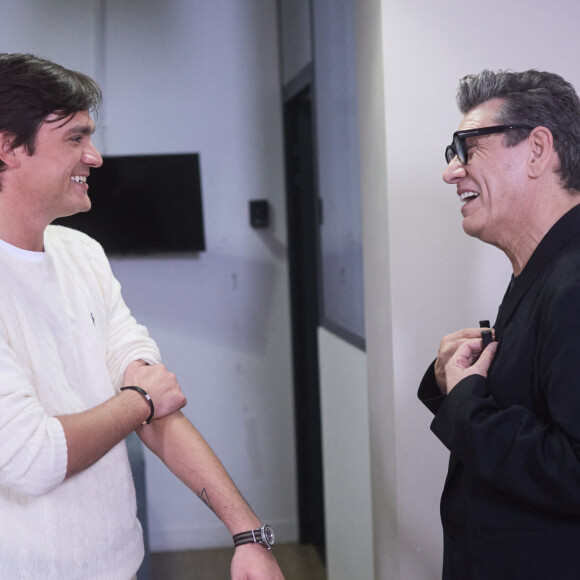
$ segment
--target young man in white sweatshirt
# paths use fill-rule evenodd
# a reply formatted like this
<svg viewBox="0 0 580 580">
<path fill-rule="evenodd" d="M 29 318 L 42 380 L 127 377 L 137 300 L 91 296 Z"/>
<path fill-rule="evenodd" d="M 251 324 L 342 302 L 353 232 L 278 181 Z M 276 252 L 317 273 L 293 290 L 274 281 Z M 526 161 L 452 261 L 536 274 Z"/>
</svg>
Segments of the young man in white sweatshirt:
<svg viewBox="0 0 580 580">
<path fill-rule="evenodd" d="M 175 376 L 162 365 L 156 344 L 130 314 L 101 246 L 82 233 L 50 224 L 54 219 L 90 209 L 87 178 L 103 161 L 90 139 L 102 97 L 98 85 L 88 77 L 32 55 L 0 54 L 0 317 L 0 578 L 130 579 L 134 576 L 143 556 L 142 532 L 136 517 L 135 495 L 124 440 L 133 430 L 195 494 L 211 508 L 235 537 L 237 545 L 232 563 L 232 579 L 279 580 L 283 577 L 270 549 L 274 537 L 251 510 L 208 445 L 180 410 L 187 403 Z"/>
</svg>

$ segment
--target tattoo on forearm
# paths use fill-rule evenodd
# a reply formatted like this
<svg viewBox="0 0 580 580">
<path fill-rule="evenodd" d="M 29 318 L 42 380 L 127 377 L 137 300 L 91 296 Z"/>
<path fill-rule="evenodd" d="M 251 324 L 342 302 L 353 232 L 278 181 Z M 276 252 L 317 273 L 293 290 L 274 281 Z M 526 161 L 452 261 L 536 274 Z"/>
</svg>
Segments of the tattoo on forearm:
<svg viewBox="0 0 580 580">
<path fill-rule="evenodd" d="M 199 492 L 198 496 L 215 514 L 215 511 L 213 507 L 209 498 L 209 495 L 205 487 Z"/>
</svg>

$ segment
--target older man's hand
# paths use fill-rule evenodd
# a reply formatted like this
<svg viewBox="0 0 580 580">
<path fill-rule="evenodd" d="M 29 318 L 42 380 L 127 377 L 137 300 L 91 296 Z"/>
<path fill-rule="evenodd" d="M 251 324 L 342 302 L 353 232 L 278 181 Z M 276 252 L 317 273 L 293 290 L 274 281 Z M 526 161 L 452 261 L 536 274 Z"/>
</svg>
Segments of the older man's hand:
<svg viewBox="0 0 580 580">
<path fill-rule="evenodd" d="M 473 339 L 464 342 L 458 347 L 456 351 L 445 366 L 445 371 L 447 394 L 464 378 L 471 375 L 476 374 L 486 377 L 497 348 L 497 342 L 493 342 L 483 349 L 482 339 Z"/>
</svg>

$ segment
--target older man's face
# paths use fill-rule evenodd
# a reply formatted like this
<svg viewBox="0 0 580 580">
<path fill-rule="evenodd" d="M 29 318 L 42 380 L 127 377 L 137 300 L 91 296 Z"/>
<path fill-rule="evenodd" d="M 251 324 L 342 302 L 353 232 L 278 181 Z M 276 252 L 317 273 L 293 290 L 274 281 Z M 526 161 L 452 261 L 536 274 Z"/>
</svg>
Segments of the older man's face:
<svg viewBox="0 0 580 580">
<path fill-rule="evenodd" d="M 462 204 L 463 228 L 466 233 L 509 252 L 517 241 L 523 218 L 522 205 L 525 201 L 526 171 L 527 153 L 525 149 L 526 141 L 516 147 L 508 148 L 504 145 L 504 134 L 491 134 L 467 139 L 468 155 L 467 164 L 462 165 L 456 157 L 450 161 L 443 174 L 443 178 L 447 183 L 456 185 L 458 196 Z M 502 100 L 494 99 L 479 106 L 467 113 L 460 124 L 459 130 L 473 129 L 498 125 L 497 114 L 502 104 Z"/>
</svg>

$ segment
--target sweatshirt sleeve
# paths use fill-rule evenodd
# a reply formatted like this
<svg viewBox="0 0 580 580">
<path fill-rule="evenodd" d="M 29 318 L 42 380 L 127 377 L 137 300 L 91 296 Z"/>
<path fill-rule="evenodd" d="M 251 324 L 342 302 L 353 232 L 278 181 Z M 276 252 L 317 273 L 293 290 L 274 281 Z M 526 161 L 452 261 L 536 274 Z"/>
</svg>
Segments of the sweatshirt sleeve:
<svg viewBox="0 0 580 580">
<path fill-rule="evenodd" d="M 99 288 L 104 305 L 106 316 L 105 356 L 108 372 L 115 391 L 121 387 L 124 374 L 128 365 L 135 360 L 142 360 L 150 364 L 157 364 L 162 360 L 155 341 L 150 337 L 146 328 L 138 323 L 125 303 L 121 291 L 121 285 L 115 277 L 108 259 L 101 245 L 91 238 L 79 232 L 74 232 L 75 250 L 84 259 L 75 266 L 95 278 L 95 288 Z M 82 245 L 82 251 L 77 251 Z"/>
<path fill-rule="evenodd" d="M 137 323 L 123 299 L 119 282 L 111 274 L 110 309 L 110 314 L 108 322 L 106 350 L 107 364 L 111 380 L 116 390 L 120 389 L 125 371 L 128 365 L 135 360 L 143 360 L 149 364 L 155 364 L 161 361 L 160 353 L 155 342 L 150 337 L 146 328 Z"/>
<path fill-rule="evenodd" d="M 65 479 L 67 464 L 67 449 L 64 431 L 60 422 L 56 418 L 48 416 L 37 399 L 23 369 L 19 366 L 13 353 L 8 345 L 4 325 L 0 323 L 0 441 L 0 486 L 8 488 L 24 495 L 41 495 L 50 491 L 62 483 Z"/>
</svg>

